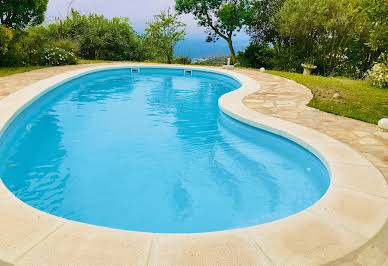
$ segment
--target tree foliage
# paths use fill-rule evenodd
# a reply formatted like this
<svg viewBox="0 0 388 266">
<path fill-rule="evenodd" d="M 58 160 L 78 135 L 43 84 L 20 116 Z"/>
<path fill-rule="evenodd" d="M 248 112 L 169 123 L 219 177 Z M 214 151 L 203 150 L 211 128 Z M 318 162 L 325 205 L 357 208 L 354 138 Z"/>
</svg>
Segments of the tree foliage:
<svg viewBox="0 0 388 266">
<path fill-rule="evenodd" d="M 235 32 L 239 31 L 246 25 L 250 23 L 252 12 L 252 1 L 248 0 L 176 0 L 175 8 L 178 12 L 187 14 L 190 13 L 197 19 L 199 25 L 207 28 L 208 34 L 207 41 L 211 42 L 222 38 L 227 41 L 233 61 L 236 62 L 236 54 L 233 45 L 232 37 Z"/>
<path fill-rule="evenodd" d="M 286 0 L 282 8 L 277 15 L 277 25 L 280 35 L 291 40 L 292 45 L 298 47 L 298 49 L 304 53 L 306 58 L 314 58 L 320 68 L 320 72 L 326 75 L 344 74 L 359 78 L 363 76 L 382 52 L 378 49 L 374 49 L 368 43 L 371 38 L 371 28 L 374 28 L 373 24 L 367 21 L 367 13 L 362 9 L 363 0 Z"/>
<path fill-rule="evenodd" d="M 166 57 L 169 64 L 171 65 L 174 53 L 174 49 L 177 43 L 185 39 L 186 31 L 186 24 L 182 23 L 179 19 L 178 14 L 172 14 L 169 8 L 167 11 L 163 11 L 159 14 L 155 15 L 153 21 L 147 24 L 149 26 L 145 29 L 146 33 L 145 39 L 146 38 L 148 44 L 154 47 L 156 51 Z"/>
<path fill-rule="evenodd" d="M 0 0 L 0 23 L 6 26 L 17 29 L 24 29 L 30 26 L 39 25 L 44 21 L 45 13 L 47 8 L 48 0 Z"/>
<path fill-rule="evenodd" d="M 3 25 L 0 25 L 0 56 L 4 54 L 8 51 L 8 46 L 11 41 L 13 37 L 13 30 Z"/>
<path fill-rule="evenodd" d="M 383 50 L 388 48 L 388 2 L 385 0 L 361 0 L 359 12 L 364 14 L 365 20 L 362 26 L 366 28 L 369 32 L 368 40 L 367 44 L 374 50 Z"/>
<path fill-rule="evenodd" d="M 349 46 L 352 40 L 357 21 L 357 17 L 356 10 L 351 6 L 347 0 L 321 0 L 317 1 L 303 0 L 286 0 L 283 7 L 277 15 L 277 25 L 280 35 L 290 39 L 293 45 L 298 47 L 305 55 L 306 60 L 313 58 L 321 63 L 324 73 L 332 74 L 343 59 L 344 48 Z"/>
<path fill-rule="evenodd" d="M 381 53 L 387 50 L 388 22 L 388 3 L 384 0 L 263 0 L 255 2 L 253 15 L 248 31 L 255 43 L 270 43 L 276 53 L 272 61 L 275 68 L 291 71 L 301 71 L 300 63 L 312 62 L 318 66 L 317 72 L 324 75 L 341 75 L 356 78 L 362 78 L 373 65 Z"/>
<path fill-rule="evenodd" d="M 253 5 L 253 9 L 250 23 L 249 23 L 247 31 L 251 36 L 255 43 L 267 42 L 277 42 L 278 38 L 278 33 L 274 18 L 283 6 L 284 0 L 262 0 L 260 1 L 255 1 Z"/>
</svg>

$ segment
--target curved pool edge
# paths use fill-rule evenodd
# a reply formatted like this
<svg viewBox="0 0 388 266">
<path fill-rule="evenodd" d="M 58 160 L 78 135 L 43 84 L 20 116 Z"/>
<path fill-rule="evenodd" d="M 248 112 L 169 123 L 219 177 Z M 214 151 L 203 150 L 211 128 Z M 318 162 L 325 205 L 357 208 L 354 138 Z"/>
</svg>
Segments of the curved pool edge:
<svg viewBox="0 0 388 266">
<path fill-rule="evenodd" d="M 0 212 L 5 219 L 0 224 L 0 259 L 12 263 L 31 264 L 39 262 L 49 263 L 62 262 L 85 264 L 106 263 L 159 264 L 180 264 L 184 263 L 201 264 L 232 262 L 248 265 L 260 263 L 265 264 L 320 264 L 332 261 L 349 253 L 361 246 L 376 234 L 384 224 L 388 215 L 388 191 L 386 182 L 380 172 L 368 161 L 357 152 L 340 142 L 316 131 L 293 123 L 261 114 L 250 109 L 242 103 L 242 99 L 258 90 L 259 86 L 258 82 L 244 75 L 225 70 L 199 67 L 129 64 L 92 67 L 65 73 L 36 83 L 12 94 L 0 101 L 0 133 L 17 114 L 35 99 L 59 84 L 88 73 L 105 69 L 127 67 L 154 67 L 199 69 L 228 75 L 240 81 L 243 87 L 224 95 L 219 99 L 219 106 L 224 113 L 240 121 L 288 138 L 309 150 L 322 160 L 330 172 L 331 184 L 325 195 L 316 203 L 304 211 L 280 220 L 260 225 L 238 229 L 211 233 L 185 234 L 156 234 L 126 231 L 95 226 L 67 220 L 40 211 L 23 203 L 9 192 L 0 179 Z"/>
</svg>

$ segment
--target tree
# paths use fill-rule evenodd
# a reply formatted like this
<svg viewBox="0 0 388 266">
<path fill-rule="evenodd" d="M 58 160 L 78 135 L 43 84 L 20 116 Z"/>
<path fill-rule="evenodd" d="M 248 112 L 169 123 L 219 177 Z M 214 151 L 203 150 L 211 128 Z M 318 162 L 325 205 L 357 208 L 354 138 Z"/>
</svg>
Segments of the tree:
<svg viewBox="0 0 388 266">
<path fill-rule="evenodd" d="M 247 31 L 255 42 L 261 44 L 270 43 L 270 47 L 274 47 L 274 55 L 272 62 L 274 68 L 290 71 L 301 71 L 301 63 L 311 62 L 318 66 L 317 72 L 324 75 L 338 75 L 356 78 L 363 78 L 367 72 L 376 61 L 380 54 L 387 50 L 388 44 L 388 5 L 386 0 L 262 0 L 254 2 L 252 19 Z"/>
<path fill-rule="evenodd" d="M 236 62 L 236 54 L 233 46 L 232 37 L 236 31 L 240 31 L 245 25 L 249 24 L 252 13 L 252 0 L 176 0 L 175 8 L 178 12 L 187 14 L 189 13 L 193 14 L 198 21 L 198 25 L 207 27 L 208 35 L 207 41 L 209 42 L 218 40 L 220 37 L 227 41 L 233 62 Z"/>
<path fill-rule="evenodd" d="M 44 20 L 44 16 L 47 8 L 48 0 L 0 0 L 0 21 L 3 25 L 17 29 L 24 29 L 28 27 L 41 24 Z"/>
<path fill-rule="evenodd" d="M 1 25 L 0 26 L 0 56 L 5 54 L 8 50 L 8 46 L 11 41 L 13 37 L 13 30 L 10 28 L 5 27 L 7 26 Z"/>
<path fill-rule="evenodd" d="M 374 51 L 379 49 L 387 51 L 388 47 L 388 3 L 384 0 L 361 0 L 360 9 L 359 7 L 360 12 L 364 14 L 366 19 L 364 20 L 364 24 L 362 25 L 368 29 L 368 36 L 367 45 L 371 47 Z"/>
<path fill-rule="evenodd" d="M 362 12 L 359 12 L 360 6 L 360 0 L 286 0 L 283 6 L 275 17 L 277 28 L 280 36 L 288 41 L 302 53 L 304 54 L 306 60 L 313 58 L 318 66 L 321 73 L 326 75 L 345 74 L 340 72 L 352 68 L 351 72 L 356 76 L 361 77 L 370 66 L 374 58 L 378 57 L 379 53 L 373 51 L 365 45 L 368 32 L 368 28 L 364 24 L 365 18 Z M 350 63 L 350 58 L 354 58 L 353 66 Z M 361 66 L 358 62 L 366 63 Z"/>
<path fill-rule="evenodd" d="M 253 4 L 253 8 L 251 20 L 247 31 L 251 36 L 255 43 L 265 43 L 269 42 L 275 44 L 278 40 L 278 34 L 276 25 L 274 19 L 273 19 L 283 6 L 285 0 L 263 0 L 259 1 L 255 1 Z"/>
<path fill-rule="evenodd" d="M 186 33 L 186 24 L 182 23 L 179 19 L 178 14 L 172 14 L 169 8 L 167 11 L 163 11 L 159 14 L 154 16 L 154 20 L 146 25 L 149 26 L 145 29 L 146 33 L 146 37 L 148 44 L 155 47 L 159 51 L 166 57 L 169 64 L 173 63 L 172 62 L 175 47 L 178 42 L 184 40 Z"/>
</svg>

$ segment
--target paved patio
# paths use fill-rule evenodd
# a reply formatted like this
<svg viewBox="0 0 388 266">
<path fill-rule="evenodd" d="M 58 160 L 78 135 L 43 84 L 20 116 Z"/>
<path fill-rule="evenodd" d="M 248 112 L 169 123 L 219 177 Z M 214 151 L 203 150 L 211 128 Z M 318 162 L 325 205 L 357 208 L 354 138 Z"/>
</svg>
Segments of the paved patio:
<svg viewBox="0 0 388 266">
<path fill-rule="evenodd" d="M 379 131 L 377 126 L 362 122 L 326 113 L 305 106 L 312 97 L 310 90 L 301 85 L 283 78 L 259 72 L 254 70 L 238 69 L 236 71 L 259 81 L 262 89 L 244 99 L 245 105 L 258 112 L 305 126 L 321 132 L 347 144 L 359 152 L 378 168 L 383 174 L 386 180 L 388 180 L 388 133 Z M 334 263 L 340 265 L 388 265 L 388 225 L 387 222 L 381 232 L 360 249 Z M 49 68 L 14 75 L 6 77 L 0 78 L 0 99 L 12 93 L 36 82 L 62 73 L 68 71 L 93 66 L 91 65 L 77 65 L 75 66 L 69 66 Z M 364 185 L 368 186 L 368 180 L 366 176 Z M 98 65 L 110 65 L 108 64 L 95 64 Z"/>
</svg>

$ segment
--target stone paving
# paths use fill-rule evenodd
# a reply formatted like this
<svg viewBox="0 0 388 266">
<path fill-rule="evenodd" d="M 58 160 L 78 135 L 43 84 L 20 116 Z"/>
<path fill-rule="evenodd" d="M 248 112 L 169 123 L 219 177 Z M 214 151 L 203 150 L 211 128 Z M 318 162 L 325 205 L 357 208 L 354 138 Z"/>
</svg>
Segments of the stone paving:
<svg viewBox="0 0 388 266">
<path fill-rule="evenodd" d="M 262 113 L 268 115 L 293 122 L 314 129 L 339 140 L 347 144 L 359 152 L 377 167 L 388 181 L 388 132 L 383 132 L 378 130 L 377 126 L 362 122 L 323 112 L 306 106 L 312 97 L 310 90 L 305 87 L 287 79 L 252 70 L 244 69 L 237 69 L 236 71 L 246 75 L 258 81 L 261 86 L 261 90 L 249 96 L 244 99 L 244 104 L 254 110 Z M 388 225 L 387 222 L 382 231 L 360 249 L 333 263 L 333 265 L 388 265 Z M 72 70 L 79 69 L 96 65 L 110 65 L 108 64 L 94 64 L 92 65 L 84 65 L 66 66 L 47 68 L 0 78 L 0 99 L 1 99 L 14 92 L 38 81 L 44 79 Z"/>
<path fill-rule="evenodd" d="M 11 75 L 10 76 L 0 77 L 0 100 L 5 97 L 14 92 L 30 85 L 41 80 L 63 73 L 69 71 L 99 65 L 110 65 L 108 64 L 80 64 L 82 65 L 61 66 L 57 67 L 45 68 L 28 72 Z"/>
</svg>

